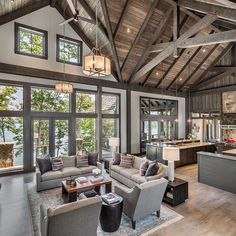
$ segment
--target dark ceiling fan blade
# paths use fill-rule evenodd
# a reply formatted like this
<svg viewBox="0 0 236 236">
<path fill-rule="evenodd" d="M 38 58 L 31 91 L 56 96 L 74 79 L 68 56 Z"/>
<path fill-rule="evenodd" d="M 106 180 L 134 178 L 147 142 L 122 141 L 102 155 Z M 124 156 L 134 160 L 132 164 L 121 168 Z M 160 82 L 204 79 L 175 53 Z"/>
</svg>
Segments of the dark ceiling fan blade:
<svg viewBox="0 0 236 236">
<path fill-rule="evenodd" d="M 67 0 L 67 2 L 74 16 L 76 14 L 76 10 L 73 4 L 72 0 Z"/>
<path fill-rule="evenodd" d="M 84 21 L 95 25 L 96 23 L 96 21 L 95 20 L 86 18 L 78 15 L 78 19 Z"/>
<path fill-rule="evenodd" d="M 60 23 L 59 22 L 59 26 L 63 26 L 63 25 L 72 21 L 73 19 L 74 21 L 74 17 L 71 18 Z"/>
</svg>

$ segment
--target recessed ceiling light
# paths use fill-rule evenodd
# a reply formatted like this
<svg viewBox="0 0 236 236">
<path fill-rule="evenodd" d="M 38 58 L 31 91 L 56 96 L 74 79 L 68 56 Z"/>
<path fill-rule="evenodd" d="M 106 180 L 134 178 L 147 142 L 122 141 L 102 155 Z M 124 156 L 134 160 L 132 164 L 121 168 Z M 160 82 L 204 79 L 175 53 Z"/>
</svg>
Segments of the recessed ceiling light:
<svg viewBox="0 0 236 236">
<path fill-rule="evenodd" d="M 205 53 L 206 51 L 206 49 L 203 49 L 202 52 Z"/>
<path fill-rule="evenodd" d="M 11 3 L 14 3 L 15 0 L 11 0 Z"/>
<path fill-rule="evenodd" d="M 157 77 L 159 74 L 157 71 L 156 73 Z"/>
<path fill-rule="evenodd" d="M 182 78 L 178 79 L 181 81 L 182 81 Z"/>
<path fill-rule="evenodd" d="M 127 33 L 130 33 L 131 29 L 130 31 L 130 28 L 127 28 Z"/>
</svg>

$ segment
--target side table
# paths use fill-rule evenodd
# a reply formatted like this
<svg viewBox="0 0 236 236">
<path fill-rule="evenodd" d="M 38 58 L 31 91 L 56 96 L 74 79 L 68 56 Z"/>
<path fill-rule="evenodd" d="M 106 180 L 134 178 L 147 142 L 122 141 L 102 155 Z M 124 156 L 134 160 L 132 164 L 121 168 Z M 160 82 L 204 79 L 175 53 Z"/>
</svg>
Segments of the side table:
<svg viewBox="0 0 236 236">
<path fill-rule="evenodd" d="M 124 198 L 120 197 L 119 201 L 115 203 L 111 204 L 108 204 L 103 201 L 100 216 L 100 222 L 102 230 L 106 232 L 115 232 L 119 228 L 121 220 L 123 207 L 123 199 Z"/>
<path fill-rule="evenodd" d="M 167 188 L 163 198 L 163 201 L 173 206 L 176 206 L 184 202 L 185 202 L 186 199 L 188 199 L 188 182 L 184 180 L 177 178 L 176 177 L 174 182 L 168 182 Z"/>
</svg>

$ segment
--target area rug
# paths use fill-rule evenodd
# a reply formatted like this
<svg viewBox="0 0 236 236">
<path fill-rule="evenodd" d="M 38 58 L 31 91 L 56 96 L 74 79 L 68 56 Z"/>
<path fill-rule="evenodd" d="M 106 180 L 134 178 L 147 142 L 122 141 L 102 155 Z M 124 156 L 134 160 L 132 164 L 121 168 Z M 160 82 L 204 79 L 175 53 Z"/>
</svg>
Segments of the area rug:
<svg viewBox="0 0 236 236">
<path fill-rule="evenodd" d="M 169 225 L 181 220 L 183 216 L 163 205 L 161 207 L 161 215 L 158 219 L 155 214 L 146 217 L 142 219 L 137 221 L 135 231 L 131 227 L 130 219 L 123 213 L 121 223 L 119 230 L 113 233 L 106 233 L 98 226 L 97 236 L 129 236 L 148 235 L 155 232 L 161 228 Z M 40 227 L 39 223 L 40 215 L 40 206 L 43 202 L 47 207 L 55 207 L 64 204 L 64 200 L 63 200 L 61 192 L 61 188 L 52 189 L 52 190 L 45 191 L 39 192 L 41 193 L 36 192 L 36 186 L 33 184 L 26 184 L 26 188 L 31 212 L 34 232 L 34 236 L 40 236 Z"/>
</svg>

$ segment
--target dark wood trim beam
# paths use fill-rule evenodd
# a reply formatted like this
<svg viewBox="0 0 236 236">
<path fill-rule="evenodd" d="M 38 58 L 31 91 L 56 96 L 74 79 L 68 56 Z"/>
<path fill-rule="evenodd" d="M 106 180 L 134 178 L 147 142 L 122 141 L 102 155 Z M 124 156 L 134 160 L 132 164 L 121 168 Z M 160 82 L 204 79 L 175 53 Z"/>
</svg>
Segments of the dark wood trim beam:
<svg viewBox="0 0 236 236">
<path fill-rule="evenodd" d="M 234 68 L 232 69 L 230 69 L 224 72 L 217 75 L 215 75 L 201 82 L 201 83 L 194 87 L 194 91 L 198 90 L 209 85 L 218 81 L 225 78 L 227 76 L 228 76 L 233 73 L 236 72 L 236 69 Z"/>
<path fill-rule="evenodd" d="M 7 13 L 7 14 L 0 16 L 0 25 L 2 25 L 14 20 L 21 17 L 33 12 L 49 5 L 50 4 L 50 0 L 36 0 L 32 1 L 29 1 L 29 3 L 22 7 L 12 12 Z"/>
<path fill-rule="evenodd" d="M 135 39 L 132 43 L 131 47 L 122 65 L 121 70 L 122 72 L 127 65 L 128 60 L 130 56 L 131 55 L 132 55 L 139 40 L 142 34 L 146 28 L 147 25 L 156 8 L 158 3 L 159 3 L 159 0 L 154 0 L 146 16 L 140 29 L 139 30 L 138 34 L 136 35 Z"/>
<path fill-rule="evenodd" d="M 150 50 L 153 44 L 156 43 L 157 40 L 159 40 L 166 27 L 167 24 L 172 12 L 172 9 L 170 8 L 163 19 L 161 21 L 153 35 L 153 37 L 150 41 L 148 45 L 146 47 L 136 65 L 134 70 L 129 79 L 128 82 L 132 82 L 132 79 L 134 75 L 140 68 L 149 56 Z"/>
<path fill-rule="evenodd" d="M 96 79 L 91 77 L 87 77 L 78 75 L 70 74 L 65 74 L 64 76 L 64 73 L 45 70 L 28 67 L 21 66 L 15 65 L 10 64 L 0 63 L 0 72 L 2 73 L 18 75 L 33 77 L 38 78 L 47 79 L 55 81 L 64 80 L 69 82 L 85 84 L 90 85 L 94 85 L 119 89 L 129 89 L 133 91 L 138 91 L 148 93 L 161 94 L 161 90 L 160 89 L 152 88 L 145 87 L 137 85 L 130 85 L 126 83 L 123 83 L 110 81 L 103 79 Z M 168 91 L 165 95 L 175 96 L 175 92 Z M 179 98 L 180 97 L 185 97 L 185 93 L 178 93 Z"/>
<path fill-rule="evenodd" d="M 234 69 L 232 70 L 236 69 L 236 66 L 216 66 L 212 68 L 211 71 L 220 72 L 224 72 L 228 70 L 230 70 Z"/>
<path fill-rule="evenodd" d="M 122 11 L 118 22 L 114 31 L 113 35 L 113 39 L 115 40 L 117 36 L 120 29 L 120 27 L 123 23 L 126 15 L 129 9 L 130 0 L 126 0 L 125 4 Z"/>
<path fill-rule="evenodd" d="M 112 28 L 111 30 L 111 25 L 107 8 L 106 0 L 102 0 L 100 1 L 102 8 L 102 13 L 103 11 L 104 19 L 105 21 L 108 34 L 108 36 L 112 52 L 113 58 L 115 64 L 116 70 L 119 80 L 119 81 L 123 81 L 121 72 L 119 62 L 115 45 L 113 37 Z"/>
<path fill-rule="evenodd" d="M 190 10 L 207 14 L 211 13 L 217 15 L 217 17 L 231 21 L 236 22 L 236 9 L 234 9 L 226 7 L 214 5 L 202 2 L 193 1 L 185 0 L 178 0 L 178 5 L 181 7 L 186 8 Z"/>
<path fill-rule="evenodd" d="M 188 64 L 189 63 L 185 63 L 185 64 L 175 77 L 167 87 L 166 90 L 170 89 L 171 86 L 177 81 L 179 77 L 186 68 L 187 68 Z M 190 63 L 193 59 L 201 49 L 201 47 L 199 47 L 192 55 L 189 59 L 189 61 Z"/>
<path fill-rule="evenodd" d="M 199 76 L 200 80 L 196 80 L 196 82 L 194 82 L 194 84 L 190 87 L 193 88 L 203 80 L 204 80 L 205 77 L 210 70 L 215 66 L 217 62 L 227 54 L 231 49 L 233 45 L 233 43 L 231 43 L 226 47 L 225 47 L 223 51 L 218 55 L 207 69 L 208 70 L 206 70 Z"/>
<path fill-rule="evenodd" d="M 198 71 L 205 62 L 212 54 L 216 49 L 218 46 L 219 45 L 215 45 L 210 51 L 207 55 L 201 62 L 193 71 L 189 77 L 181 84 L 178 90 L 179 92 L 185 85 L 185 84 L 189 82 Z"/>
<path fill-rule="evenodd" d="M 94 11 L 92 9 L 87 3 L 85 0 L 78 0 L 81 5 L 84 9 L 91 19 L 96 20 L 96 15 Z M 104 36 L 108 39 L 108 36 L 107 31 L 105 27 L 99 19 L 98 20 L 98 27 L 101 31 Z"/>
<path fill-rule="evenodd" d="M 133 76 L 132 81 L 138 80 L 138 79 L 144 75 L 154 67 L 157 65 L 172 54 L 175 46 L 171 45 L 164 50 L 156 56 L 149 62 L 145 65 Z M 209 25 L 217 19 L 218 18 L 214 15 L 210 14 L 208 15 L 207 15 L 194 25 L 182 35 L 180 36 L 176 42 L 176 44 L 180 43 L 181 42 L 195 34 L 203 29 Z"/>
<path fill-rule="evenodd" d="M 56 5 L 58 0 L 50 0 L 50 6 L 54 8 L 55 8 Z"/>
</svg>

